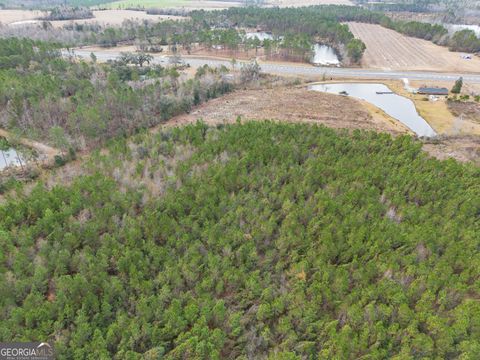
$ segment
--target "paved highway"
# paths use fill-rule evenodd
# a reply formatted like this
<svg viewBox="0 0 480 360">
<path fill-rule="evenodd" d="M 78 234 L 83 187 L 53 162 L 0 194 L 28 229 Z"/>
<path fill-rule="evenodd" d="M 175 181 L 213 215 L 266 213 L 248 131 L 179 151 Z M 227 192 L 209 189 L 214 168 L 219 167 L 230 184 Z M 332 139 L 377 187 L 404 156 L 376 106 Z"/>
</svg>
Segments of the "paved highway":
<svg viewBox="0 0 480 360">
<path fill-rule="evenodd" d="M 443 73 L 411 71 L 397 71 L 348 68 L 316 67 L 311 65 L 272 63 L 260 63 L 261 70 L 266 73 L 285 75 L 320 76 L 333 77 L 358 78 L 371 79 L 398 79 L 407 78 L 412 80 L 447 81 L 454 81 L 462 76 L 466 82 L 475 83 L 480 83 L 480 74 Z M 206 64 L 213 66 L 217 66 L 224 65 L 228 67 L 232 65 L 226 60 L 222 60 L 206 58 L 183 57 L 183 61 L 193 67 L 197 67 Z M 93 51 L 98 60 L 103 62 L 116 59 L 120 54 L 120 52 L 110 51 Z M 153 62 L 157 64 L 168 64 L 170 57 L 163 55 L 160 56 L 156 55 Z M 75 50 L 75 55 L 82 58 L 89 58 L 92 51 L 80 50 Z M 239 65 L 243 62 L 238 61 Z"/>
</svg>

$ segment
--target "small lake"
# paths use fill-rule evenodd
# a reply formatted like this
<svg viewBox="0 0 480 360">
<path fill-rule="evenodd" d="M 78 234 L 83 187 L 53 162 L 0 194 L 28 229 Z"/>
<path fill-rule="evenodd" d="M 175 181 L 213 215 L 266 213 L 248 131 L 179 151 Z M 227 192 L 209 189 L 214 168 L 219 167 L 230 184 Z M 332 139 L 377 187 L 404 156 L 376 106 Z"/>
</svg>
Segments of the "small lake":
<svg viewBox="0 0 480 360">
<path fill-rule="evenodd" d="M 409 99 L 396 94 L 379 94 L 376 92 L 391 93 L 391 91 L 386 85 L 380 84 L 358 83 L 337 83 L 335 84 L 325 84 L 313 85 L 309 87 L 310 90 L 338 94 L 345 92 L 350 96 L 359 99 L 367 101 L 381 109 L 387 114 L 396 119 L 405 125 L 419 136 L 432 137 L 437 135 L 431 127 L 418 113 L 413 102 Z"/>
<path fill-rule="evenodd" d="M 476 33 L 477 37 L 480 37 L 480 26 L 478 25 L 472 25 L 454 24 L 445 24 L 444 26 L 452 33 L 459 31 L 466 30 L 472 30 Z"/>
<path fill-rule="evenodd" d="M 263 32 L 247 32 L 245 35 L 247 39 L 254 39 L 255 37 L 259 39 L 259 40 L 263 42 L 265 40 L 273 40 L 273 36 L 271 33 Z"/>
<path fill-rule="evenodd" d="M 6 168 L 7 167 L 12 166 L 14 167 L 24 163 L 24 159 L 22 157 L 15 149 L 11 148 L 10 148 L 6 150 L 0 150 L 0 170 L 2 170 Z"/>
<path fill-rule="evenodd" d="M 319 44 L 315 44 L 313 49 L 314 53 L 313 57 L 311 61 L 314 64 L 328 66 L 340 66 L 341 63 L 335 51 L 332 47 L 325 45 Z"/>
</svg>

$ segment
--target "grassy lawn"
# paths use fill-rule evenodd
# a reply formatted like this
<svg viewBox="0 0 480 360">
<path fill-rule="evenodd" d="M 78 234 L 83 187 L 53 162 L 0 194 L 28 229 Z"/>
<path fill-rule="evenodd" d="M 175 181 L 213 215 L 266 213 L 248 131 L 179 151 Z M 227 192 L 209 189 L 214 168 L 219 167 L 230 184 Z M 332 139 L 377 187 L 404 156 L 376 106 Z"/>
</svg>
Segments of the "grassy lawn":
<svg viewBox="0 0 480 360">
<path fill-rule="evenodd" d="M 113 9 L 121 8 L 136 7 L 156 8 L 169 7 L 173 7 L 186 6 L 191 2 L 188 0 L 122 0 L 109 3 L 105 4 L 105 7 Z"/>
</svg>

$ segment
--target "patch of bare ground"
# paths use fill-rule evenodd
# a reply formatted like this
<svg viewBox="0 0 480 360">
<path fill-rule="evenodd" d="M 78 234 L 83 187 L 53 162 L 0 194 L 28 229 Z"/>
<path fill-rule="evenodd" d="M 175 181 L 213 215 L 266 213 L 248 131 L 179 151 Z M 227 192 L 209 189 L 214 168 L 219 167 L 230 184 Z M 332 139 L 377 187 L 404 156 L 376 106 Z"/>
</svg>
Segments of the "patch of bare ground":
<svg viewBox="0 0 480 360">
<path fill-rule="evenodd" d="M 449 111 L 456 117 L 462 117 L 466 120 L 476 123 L 480 124 L 480 103 L 474 102 L 449 101 L 448 101 L 447 103 Z"/>
<path fill-rule="evenodd" d="M 480 165 L 480 136 L 470 135 L 464 135 L 462 136 L 441 136 L 438 138 L 430 141 L 426 141 L 423 146 L 423 150 L 425 151 L 435 158 L 442 160 L 452 158 L 462 162 L 471 162 L 477 165 Z"/>
<path fill-rule="evenodd" d="M 280 88 L 253 90 L 244 90 L 235 92 L 218 99 L 213 100 L 197 108 L 189 114 L 181 115 L 169 121 L 169 125 L 176 126 L 194 122 L 201 118 L 205 123 L 212 125 L 220 123 L 233 123 L 239 117 L 244 120 L 272 120 L 321 124 L 334 128 L 368 129 L 396 134 L 408 132 L 403 125 L 393 120 L 386 119 L 382 113 L 371 113 L 359 101 L 346 97 L 310 91 L 304 88 L 296 88 L 284 87 Z"/>
<path fill-rule="evenodd" d="M 367 46 L 362 62 L 362 67 L 389 70 L 441 71 L 476 72 L 480 72 L 480 58 L 476 57 L 470 60 L 463 59 L 461 53 L 451 52 L 445 47 L 439 46 L 428 41 L 403 35 L 393 30 L 387 29 L 379 25 L 359 23 L 352 22 L 347 24 L 355 37 L 361 39 Z"/>
</svg>

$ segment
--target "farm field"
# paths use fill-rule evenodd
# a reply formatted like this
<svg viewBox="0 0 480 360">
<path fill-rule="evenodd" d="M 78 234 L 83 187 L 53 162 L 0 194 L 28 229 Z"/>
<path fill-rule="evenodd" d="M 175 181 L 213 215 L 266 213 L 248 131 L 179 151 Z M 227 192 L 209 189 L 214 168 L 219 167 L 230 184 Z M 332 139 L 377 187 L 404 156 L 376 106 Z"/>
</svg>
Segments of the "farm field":
<svg viewBox="0 0 480 360">
<path fill-rule="evenodd" d="M 128 20 L 141 20 L 159 21 L 163 20 L 176 19 L 178 20 L 186 18 L 180 16 L 164 15 L 151 15 L 146 13 L 142 11 L 126 10 L 115 10 L 107 10 L 93 11 L 95 17 L 91 19 L 74 20 L 75 23 L 90 23 L 97 22 L 101 24 L 120 25 L 123 21 Z M 56 21 L 52 22 L 53 25 L 59 27 L 72 22 L 71 20 L 67 21 Z"/>
<path fill-rule="evenodd" d="M 236 1 L 225 1 L 195 0 L 121 0 L 110 3 L 107 3 L 102 6 L 109 8 L 126 8 L 130 7 L 161 8 L 175 8 L 182 7 L 200 9 L 218 9 L 238 6 L 242 5 L 242 1 L 234 2 Z M 270 0 L 265 3 L 271 6 L 289 7 L 293 6 L 297 7 L 315 5 L 353 5 L 350 0 L 301 0 L 297 1 L 287 0 Z"/>
<path fill-rule="evenodd" d="M 363 67 L 387 70 L 445 71 L 474 72 L 480 72 L 480 59 L 476 58 L 469 60 L 462 59 L 462 54 L 458 53 L 450 52 L 447 48 L 436 45 L 428 41 L 405 36 L 392 30 L 384 28 L 379 25 L 356 23 L 348 23 L 350 29 L 355 36 L 363 41 L 367 46 L 362 63 Z"/>
<path fill-rule="evenodd" d="M 56 27 L 60 27 L 73 22 L 81 24 L 96 23 L 114 25 L 119 25 L 126 20 L 146 20 L 157 21 L 171 19 L 184 19 L 184 17 L 167 15 L 150 15 L 143 11 L 125 10 L 112 10 L 99 10 L 93 11 L 94 18 L 88 19 L 57 21 L 49 21 Z M 0 23 L 14 25 L 20 25 L 24 23 L 30 23 L 45 13 L 39 11 L 15 10 L 0 10 Z"/>
<path fill-rule="evenodd" d="M 287 0 L 270 0 L 267 2 L 271 5 L 276 6 L 297 6 L 324 5 L 353 5 L 353 3 L 349 0 L 301 0 L 297 1 Z"/>
<path fill-rule="evenodd" d="M 26 21 L 33 20 L 43 15 L 44 13 L 40 11 L 20 10 L 0 10 L 0 24 L 8 24 L 21 21 Z"/>
<path fill-rule="evenodd" d="M 109 9 L 128 8 L 142 7 L 149 8 L 181 8 L 204 9 L 221 9 L 241 5 L 240 2 L 212 1 L 204 0 L 119 0 L 111 3 L 107 3 L 101 7 L 111 8 Z"/>
</svg>

